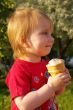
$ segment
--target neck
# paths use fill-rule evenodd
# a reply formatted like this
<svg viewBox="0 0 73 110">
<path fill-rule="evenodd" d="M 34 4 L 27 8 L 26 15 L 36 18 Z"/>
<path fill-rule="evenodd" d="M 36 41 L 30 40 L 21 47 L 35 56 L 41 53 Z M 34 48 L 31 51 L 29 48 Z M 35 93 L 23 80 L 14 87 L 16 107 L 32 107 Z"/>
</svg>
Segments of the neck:
<svg viewBox="0 0 73 110">
<path fill-rule="evenodd" d="M 34 55 L 29 54 L 27 55 L 21 56 L 20 59 L 31 62 L 40 62 L 41 61 L 41 57 Z"/>
</svg>

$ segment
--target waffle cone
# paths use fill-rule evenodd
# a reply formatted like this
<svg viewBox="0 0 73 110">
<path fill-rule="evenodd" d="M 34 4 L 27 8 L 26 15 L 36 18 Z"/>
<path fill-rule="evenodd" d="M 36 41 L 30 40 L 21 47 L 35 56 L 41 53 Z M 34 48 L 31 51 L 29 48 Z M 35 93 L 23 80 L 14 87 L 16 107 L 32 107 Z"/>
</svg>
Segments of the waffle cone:
<svg viewBox="0 0 73 110">
<path fill-rule="evenodd" d="M 54 66 L 51 65 L 51 66 L 48 65 L 46 66 L 48 71 L 51 75 L 52 76 L 56 76 L 56 75 L 65 71 L 65 66 L 63 62 L 56 65 L 52 65 Z"/>
</svg>

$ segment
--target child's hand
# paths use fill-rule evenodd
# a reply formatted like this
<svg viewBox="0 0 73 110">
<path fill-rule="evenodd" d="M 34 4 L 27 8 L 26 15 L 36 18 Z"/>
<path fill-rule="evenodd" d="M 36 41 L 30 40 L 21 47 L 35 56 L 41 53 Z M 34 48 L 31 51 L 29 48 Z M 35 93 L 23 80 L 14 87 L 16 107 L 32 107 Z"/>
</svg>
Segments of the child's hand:
<svg viewBox="0 0 73 110">
<path fill-rule="evenodd" d="M 71 78 L 71 77 L 68 70 L 66 69 L 67 70 L 63 73 L 61 73 L 55 76 L 56 77 L 51 77 L 51 75 L 48 79 L 48 80 L 47 84 L 52 86 L 55 91 L 56 91 L 65 86 L 69 85 Z"/>
<path fill-rule="evenodd" d="M 69 85 L 71 81 L 71 77 L 68 69 L 66 67 L 65 72 L 65 73 L 69 75 L 70 76 L 70 80 L 68 82 L 64 87 L 65 87 Z"/>
</svg>

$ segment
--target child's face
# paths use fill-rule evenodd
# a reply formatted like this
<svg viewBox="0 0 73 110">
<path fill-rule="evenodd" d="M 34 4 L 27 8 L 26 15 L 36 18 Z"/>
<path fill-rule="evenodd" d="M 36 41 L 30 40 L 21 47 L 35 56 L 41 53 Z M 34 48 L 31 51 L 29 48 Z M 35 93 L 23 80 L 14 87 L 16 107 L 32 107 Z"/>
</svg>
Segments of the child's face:
<svg viewBox="0 0 73 110">
<path fill-rule="evenodd" d="M 34 55 L 40 56 L 39 57 L 48 55 L 50 53 L 52 46 L 54 42 L 54 39 L 51 34 L 52 34 L 50 31 L 50 27 L 48 21 L 46 19 L 42 20 L 44 19 L 40 20 L 39 24 L 38 25 L 34 31 L 29 37 L 27 41 L 29 45 L 29 47 L 28 52 Z"/>
</svg>

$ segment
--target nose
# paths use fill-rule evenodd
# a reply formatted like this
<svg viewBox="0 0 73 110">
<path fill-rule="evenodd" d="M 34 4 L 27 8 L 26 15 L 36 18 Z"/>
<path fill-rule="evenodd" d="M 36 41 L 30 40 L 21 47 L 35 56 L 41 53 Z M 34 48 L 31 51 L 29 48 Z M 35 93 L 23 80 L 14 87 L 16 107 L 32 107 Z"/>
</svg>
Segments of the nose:
<svg viewBox="0 0 73 110">
<path fill-rule="evenodd" d="M 54 43 L 54 38 L 50 35 L 48 38 L 48 40 L 49 42 Z"/>
</svg>

